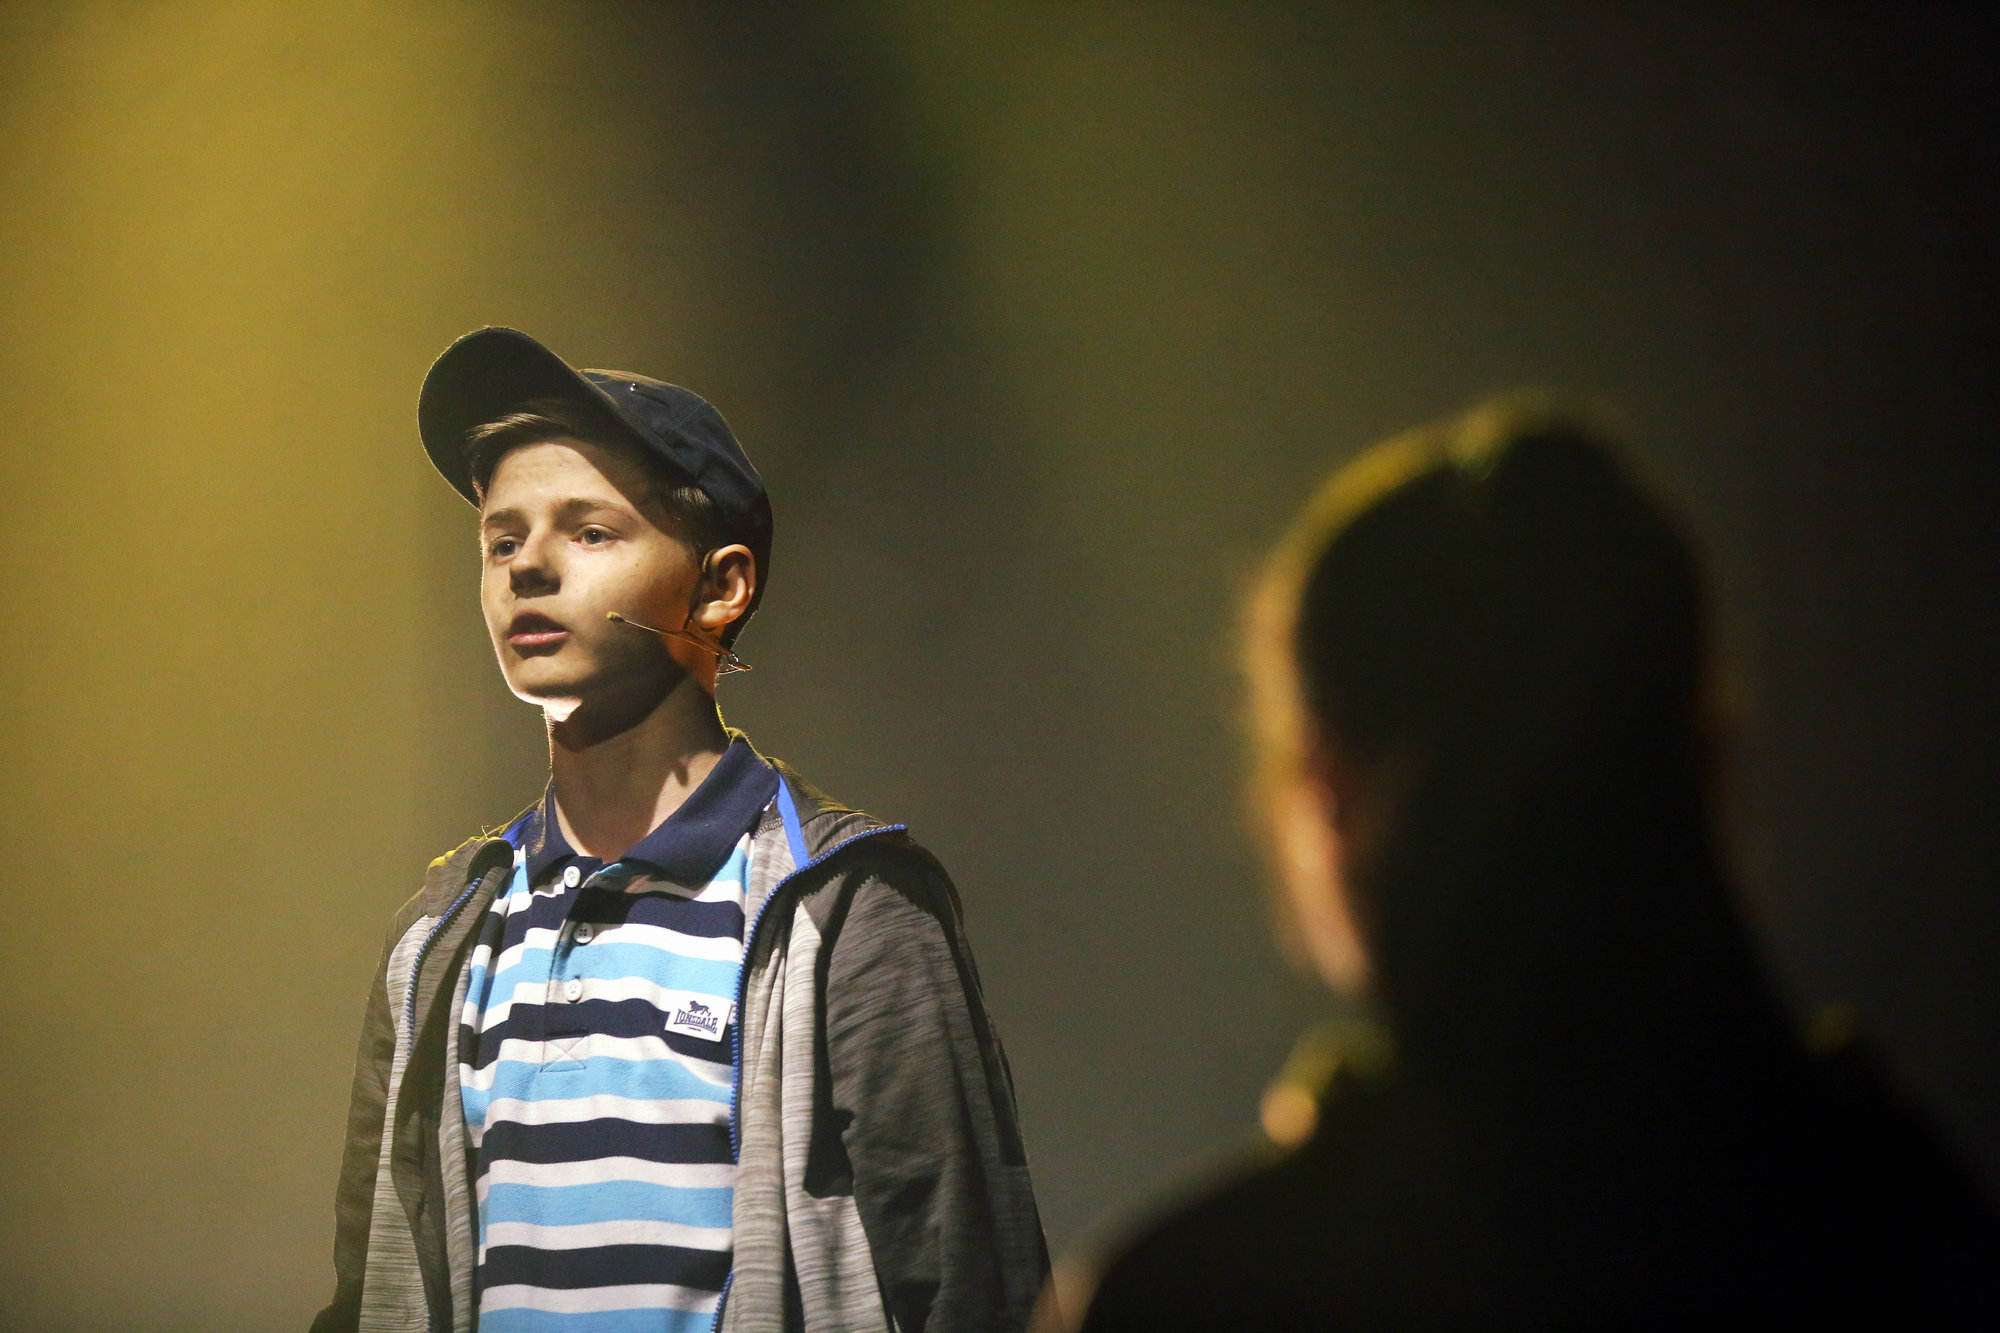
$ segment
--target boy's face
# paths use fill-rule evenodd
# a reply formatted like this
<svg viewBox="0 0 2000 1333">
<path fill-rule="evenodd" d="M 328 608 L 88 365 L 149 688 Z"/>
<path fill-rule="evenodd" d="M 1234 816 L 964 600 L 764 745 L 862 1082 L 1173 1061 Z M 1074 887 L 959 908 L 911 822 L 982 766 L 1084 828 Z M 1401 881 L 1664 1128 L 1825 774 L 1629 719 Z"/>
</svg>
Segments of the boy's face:
<svg viewBox="0 0 2000 1333">
<path fill-rule="evenodd" d="M 584 702 L 665 693 L 686 671 L 667 644 L 653 634 L 606 620 L 610 611 L 664 629 L 682 627 L 700 590 L 700 571 L 688 543 L 659 525 L 665 516 L 652 496 L 654 484 L 638 462 L 592 443 L 563 439 L 521 446 L 502 455 L 490 479 L 481 510 L 482 608 L 505 680 L 519 698 L 543 706 L 559 721 Z"/>
</svg>

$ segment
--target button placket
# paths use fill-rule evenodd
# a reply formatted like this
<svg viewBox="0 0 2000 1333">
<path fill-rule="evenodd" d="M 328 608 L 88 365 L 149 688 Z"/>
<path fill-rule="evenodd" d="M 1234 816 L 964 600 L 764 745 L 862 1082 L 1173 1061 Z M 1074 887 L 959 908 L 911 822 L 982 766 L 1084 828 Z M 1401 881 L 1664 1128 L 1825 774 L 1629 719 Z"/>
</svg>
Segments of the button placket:
<svg viewBox="0 0 2000 1333">
<path fill-rule="evenodd" d="M 562 881 L 571 891 L 581 888 L 569 906 L 569 917 L 559 935 L 556 968 L 569 964 L 574 947 L 588 944 L 596 934 L 593 923 L 574 919 L 591 889 L 599 886 L 609 867 L 602 867 L 586 876 L 577 865 L 572 864 L 564 869 Z M 551 976 L 551 999 L 561 998 L 574 1003 L 581 997 L 581 980 L 571 978 L 558 987 Z"/>
<path fill-rule="evenodd" d="M 565 920 L 558 930 L 557 937 L 550 961 L 550 971 L 545 988 L 545 1005 L 553 1006 L 576 1002 L 582 995 L 582 982 L 575 978 L 564 978 L 562 974 L 569 966 L 572 951 L 576 944 L 587 941 L 588 933 L 580 935 L 574 920 Z M 568 914 L 573 917 L 582 896 L 575 891 L 586 879 L 579 865 L 571 864 L 564 868 L 556 880 L 563 890 L 573 895 L 568 907 Z M 567 1027 L 570 1020 L 562 1020 L 561 1026 Z"/>
</svg>

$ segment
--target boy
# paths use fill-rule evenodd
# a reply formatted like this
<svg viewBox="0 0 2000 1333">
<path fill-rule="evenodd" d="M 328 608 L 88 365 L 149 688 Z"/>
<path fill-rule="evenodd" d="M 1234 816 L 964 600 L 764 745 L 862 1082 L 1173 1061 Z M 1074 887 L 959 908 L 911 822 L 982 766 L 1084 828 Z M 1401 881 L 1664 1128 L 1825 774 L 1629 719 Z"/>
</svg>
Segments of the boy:
<svg viewBox="0 0 2000 1333">
<path fill-rule="evenodd" d="M 337 1202 L 336 1295 L 314 1330 L 1014 1329 L 1024 1323 L 1048 1268 L 1003 1053 L 988 1020 L 949 878 L 904 831 L 837 804 L 724 727 L 713 698 L 717 675 L 745 668 L 732 647 L 767 582 L 773 519 L 762 482 L 717 411 L 691 392 L 638 375 L 575 370 L 523 333 L 491 327 L 460 338 L 430 370 L 418 408 L 424 448 L 450 484 L 481 511 L 482 608 L 509 688 L 546 711 L 552 764 L 548 792 L 499 837 L 476 837 L 437 862 L 390 928 L 363 1029 Z"/>
</svg>

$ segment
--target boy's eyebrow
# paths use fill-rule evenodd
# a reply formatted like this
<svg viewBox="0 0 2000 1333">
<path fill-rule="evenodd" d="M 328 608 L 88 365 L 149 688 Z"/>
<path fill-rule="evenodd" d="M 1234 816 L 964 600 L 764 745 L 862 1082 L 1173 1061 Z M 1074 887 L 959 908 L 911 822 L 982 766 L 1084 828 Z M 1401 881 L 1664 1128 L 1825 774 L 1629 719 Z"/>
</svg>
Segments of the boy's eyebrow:
<svg viewBox="0 0 2000 1333">
<path fill-rule="evenodd" d="M 612 509 L 632 510 L 630 504 L 603 497 L 578 496 L 567 499 L 557 505 L 557 517 L 567 518 L 595 510 Z M 481 528 L 505 523 L 526 521 L 525 511 L 517 507 L 508 507 L 481 514 Z"/>
</svg>

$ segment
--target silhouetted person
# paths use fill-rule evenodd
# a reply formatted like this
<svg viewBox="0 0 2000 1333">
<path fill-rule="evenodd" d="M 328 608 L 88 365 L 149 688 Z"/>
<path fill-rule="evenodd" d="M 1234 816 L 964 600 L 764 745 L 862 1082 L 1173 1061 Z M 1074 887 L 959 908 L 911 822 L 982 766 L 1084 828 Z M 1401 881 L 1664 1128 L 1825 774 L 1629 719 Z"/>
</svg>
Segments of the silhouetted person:
<svg viewBox="0 0 2000 1333">
<path fill-rule="evenodd" d="M 1391 1055 L 1338 1060 L 1294 1151 L 1275 1149 L 1243 1175 L 1157 1221 L 1100 1270 L 1083 1329 L 1680 1326 L 1858 1316 L 1897 1326 L 1992 1326 L 2000 1258 L 1993 1216 L 1976 1188 L 1850 1055 L 1809 1056 L 1758 969 L 1717 856 L 1709 792 L 1716 726 L 1703 581 L 1684 535 L 1586 427 L 1531 406 L 1503 404 L 1378 446 L 1331 479 L 1272 560 L 1252 603 L 1248 645 L 1259 773 L 1256 794 L 1279 878 L 1283 934 L 1331 985 L 1372 1002 L 1388 1026 Z"/>
</svg>

